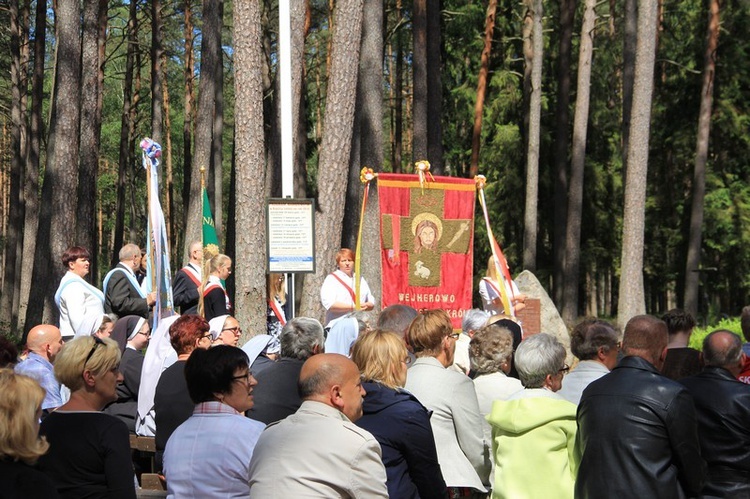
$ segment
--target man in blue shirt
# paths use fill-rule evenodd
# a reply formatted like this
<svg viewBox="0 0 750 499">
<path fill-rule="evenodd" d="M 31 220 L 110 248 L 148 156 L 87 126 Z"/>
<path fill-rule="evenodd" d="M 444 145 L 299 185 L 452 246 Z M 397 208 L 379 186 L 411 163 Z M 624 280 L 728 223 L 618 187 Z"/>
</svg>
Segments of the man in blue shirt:
<svg viewBox="0 0 750 499">
<path fill-rule="evenodd" d="M 44 324 L 36 326 L 29 331 L 26 345 L 29 352 L 27 358 L 15 366 L 15 372 L 28 376 L 36 380 L 45 389 L 46 394 L 42 404 L 42 410 L 46 413 L 50 412 L 63 404 L 60 386 L 54 375 L 53 364 L 55 358 L 63 346 L 63 342 L 60 331 L 56 326 Z"/>
</svg>

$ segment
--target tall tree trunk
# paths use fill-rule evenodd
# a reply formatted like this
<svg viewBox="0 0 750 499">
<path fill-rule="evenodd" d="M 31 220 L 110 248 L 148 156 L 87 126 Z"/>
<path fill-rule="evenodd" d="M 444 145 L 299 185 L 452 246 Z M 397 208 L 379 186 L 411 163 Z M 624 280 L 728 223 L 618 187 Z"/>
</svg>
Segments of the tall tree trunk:
<svg viewBox="0 0 750 499">
<path fill-rule="evenodd" d="M 162 32 L 163 26 L 161 10 L 161 0 L 151 0 L 151 112 L 151 138 L 158 143 L 162 144 L 163 122 L 163 95 L 161 75 L 162 70 L 161 66 L 162 56 L 164 50 L 162 44 Z M 159 175 L 161 178 L 161 171 Z"/>
<path fill-rule="evenodd" d="M 28 154 L 23 192 L 25 209 L 24 222 L 23 250 L 21 254 L 23 259 L 21 275 L 31 276 L 33 272 L 39 211 L 39 197 L 38 188 L 40 164 L 41 138 L 43 131 L 43 122 L 42 115 L 44 92 L 44 69 L 46 46 L 46 23 L 47 1 L 38 0 L 35 13 L 34 58 L 34 64 L 32 80 L 32 98 L 30 114 L 30 128 Z M 31 279 L 21 279 L 20 297 L 17 316 L 18 324 L 14 330 L 24 330 L 26 313 L 31 286 Z"/>
<path fill-rule="evenodd" d="M 571 79 L 571 60 L 573 27 L 576 5 L 575 0 L 560 0 L 560 33 L 557 75 L 557 94 L 554 173 L 554 216 L 553 239 L 553 295 L 555 304 L 560 310 L 563 304 L 565 241 L 567 214 L 568 178 L 567 174 L 569 135 L 569 114 Z"/>
<path fill-rule="evenodd" d="M 637 36 L 638 14 L 638 0 L 624 0 L 624 41 L 623 46 L 622 97 L 622 149 L 623 181 L 627 178 L 628 155 L 631 129 L 631 119 L 633 96 L 633 89 L 635 74 L 635 65 Z"/>
<path fill-rule="evenodd" d="M 428 103 L 427 68 L 427 0 L 414 0 L 413 4 L 412 19 L 413 41 L 412 70 L 413 75 L 412 114 L 413 131 L 412 136 L 412 162 L 428 159 Z M 410 168 L 406 170 L 411 173 L 414 168 Z"/>
<path fill-rule="evenodd" d="M 53 264 L 74 241 L 74 233 L 77 198 L 76 194 L 78 174 L 80 113 L 81 23 L 80 3 L 74 0 L 58 0 L 56 15 L 56 40 L 59 45 L 55 73 L 55 88 L 52 106 L 52 120 L 50 126 L 55 136 L 54 141 L 50 143 L 44 179 L 42 196 L 46 201 L 41 207 L 31 292 L 25 325 L 26 329 L 43 321 L 56 320 L 57 312 L 52 300 L 56 286 L 48 286 L 49 282 L 58 283 L 64 272 L 62 266 Z"/>
<path fill-rule="evenodd" d="M 223 118 L 223 86 L 224 78 L 223 53 L 221 39 L 215 48 L 216 52 L 215 56 L 217 61 L 215 69 L 215 89 L 213 123 L 211 154 L 211 164 L 214 175 L 213 183 L 215 188 L 213 197 L 215 228 L 220 242 L 223 236 L 223 127 L 224 123 Z M 221 21 L 223 18 L 224 4 L 223 0 L 218 3 L 218 14 L 220 22 L 219 34 L 221 38 Z"/>
<path fill-rule="evenodd" d="M 260 2 L 234 2 L 234 52 L 235 74 L 235 163 L 236 180 L 234 204 L 237 212 L 235 219 L 236 255 L 243 255 L 235 263 L 235 302 L 236 316 L 245 329 L 247 337 L 266 332 L 266 282 L 264 270 L 266 266 L 265 235 L 265 170 L 263 116 L 263 86 L 261 72 L 256 70 L 262 66 L 262 40 Z"/>
<path fill-rule="evenodd" d="M 658 2 L 654 0 L 639 0 L 636 57 L 627 169 L 624 210 L 621 266 L 618 307 L 618 323 L 623 327 L 631 317 L 645 312 L 645 304 L 643 274 L 643 261 L 645 218 L 645 205 L 649 148 L 649 141 L 655 55 Z"/>
<path fill-rule="evenodd" d="M 78 183 L 78 201 L 76 219 L 76 244 L 88 248 L 92 255 L 90 277 L 96 276 L 98 250 L 96 236 L 96 221 L 95 210 L 98 191 L 97 185 L 100 150 L 100 137 L 102 118 L 102 74 L 104 61 L 100 57 L 104 41 L 101 37 L 107 28 L 99 23 L 107 21 L 107 0 L 84 2 L 83 17 L 81 82 L 86 91 L 81 93 L 80 152 L 80 163 Z"/>
<path fill-rule="evenodd" d="M 481 55 L 480 69 L 478 78 L 477 91 L 477 96 L 474 113 L 474 122 L 472 136 L 472 151 L 469 177 L 472 178 L 478 174 L 478 169 L 479 155 L 481 140 L 481 132 L 483 108 L 487 83 L 487 78 L 489 70 L 489 59 L 491 50 L 495 20 L 495 15 L 497 4 L 497 0 L 489 0 L 485 24 L 485 33 L 484 46 Z"/>
<path fill-rule="evenodd" d="M 217 72 L 216 68 L 219 62 L 216 58 L 217 46 L 221 39 L 221 26 L 219 14 L 219 4 L 224 0 L 203 0 L 203 22 L 201 52 L 202 56 L 201 65 L 201 76 L 199 85 L 198 108 L 196 124 L 194 161 L 190 187 L 188 217 L 186 227 L 186 238 L 182 255 L 187 259 L 190 241 L 196 241 L 201 240 L 201 197 L 200 168 L 210 166 L 211 154 L 215 90 L 217 82 L 215 80 Z"/>
<path fill-rule="evenodd" d="M 366 2 L 364 6 L 359 69 L 357 88 L 357 102 L 355 114 L 355 124 L 345 211 L 353 215 L 344 217 L 344 229 L 342 245 L 355 249 L 359 222 L 359 216 L 364 189 L 360 179 L 361 168 L 366 166 L 381 172 L 384 157 L 383 144 L 383 89 L 382 85 L 383 63 L 383 50 L 384 8 L 382 2 Z M 381 290 L 379 219 L 377 212 L 377 191 L 373 185 L 370 189 L 369 200 L 362 229 L 362 249 L 360 267 L 367 270 L 367 280 L 373 290 Z"/>
<path fill-rule="evenodd" d="M 537 209 L 538 204 L 539 158 L 541 127 L 541 95 L 543 51 L 544 43 L 542 27 L 543 9 L 542 0 L 533 0 L 532 6 L 533 12 L 533 53 L 531 79 L 531 88 L 529 120 L 529 134 L 526 170 L 526 197 L 524 221 L 524 239 L 523 262 L 524 268 L 535 273 L 536 267 L 538 218 Z"/>
<path fill-rule="evenodd" d="M 392 168 L 394 172 L 401 173 L 403 161 L 402 153 L 403 149 L 403 99 L 403 28 L 401 25 L 403 17 L 403 13 L 401 0 L 397 0 L 396 4 L 398 28 L 396 32 L 396 58 L 393 91 L 394 95 L 394 122 L 393 143 L 392 147 L 393 151 Z"/>
<path fill-rule="evenodd" d="M 309 0 L 291 2 L 290 8 L 291 26 L 292 88 L 292 121 L 294 128 L 293 140 L 294 156 L 294 197 L 305 198 L 307 194 L 307 172 L 306 159 L 307 131 L 306 127 L 304 82 L 305 70 L 305 56 L 304 51 L 305 41 L 310 28 L 311 16 Z"/>
<path fill-rule="evenodd" d="M 191 183 L 192 177 L 192 145 L 194 117 L 194 76 L 195 66 L 193 44 L 192 0 L 185 0 L 184 5 L 185 16 L 184 37 L 184 51 L 185 55 L 184 68 L 184 81 L 185 85 L 184 94 L 183 144 L 183 174 L 182 199 L 183 227 L 187 226 Z M 178 243 L 184 245 L 185 241 L 181 239 Z"/>
<path fill-rule="evenodd" d="M 580 272 L 581 232 L 585 157 L 590 96 L 590 86 L 596 18 L 595 8 L 597 0 L 585 0 L 585 8 L 581 31 L 578 66 L 577 91 L 574 120 L 571 161 L 571 169 L 566 230 L 566 241 L 564 283 L 564 296 L 562 317 L 568 324 L 572 324 L 578 316 L 579 304 L 578 296 Z"/>
<path fill-rule="evenodd" d="M 4 253 L 4 271 L 2 291 L 2 296 L 0 300 L 0 322 L 14 322 L 12 318 L 14 310 L 12 309 L 17 281 L 17 259 L 22 257 L 17 250 L 18 242 L 22 243 L 23 231 L 22 224 L 24 219 L 23 198 L 21 188 L 21 179 L 24 175 L 24 169 L 22 153 L 22 130 L 25 122 L 22 107 L 22 95 L 26 92 L 22 87 L 24 79 L 21 57 L 21 25 L 22 21 L 19 15 L 18 2 L 13 1 L 9 3 L 11 30 L 10 31 L 11 59 L 11 149 L 9 222 L 6 234 Z"/>
<path fill-rule="evenodd" d="M 427 4 L 427 33 L 431 33 L 427 38 L 427 72 L 426 76 L 427 84 L 427 158 L 431 164 L 431 169 L 434 174 L 444 174 L 442 135 L 442 92 L 441 69 L 441 28 L 440 24 L 441 0 L 429 0 Z"/>
<path fill-rule="evenodd" d="M 127 44 L 125 77 L 123 83 L 123 101 L 119 145 L 119 157 L 116 202 L 116 214 L 115 231 L 113 241 L 113 250 L 109 266 L 115 266 L 119 260 L 118 255 L 119 249 L 123 246 L 124 236 L 125 204 L 128 166 L 130 157 L 130 136 L 132 127 L 131 118 L 135 104 L 135 99 L 133 91 L 133 86 L 135 59 L 135 52 L 137 48 L 137 33 L 138 29 L 137 18 L 137 8 L 138 2 L 134 0 L 129 5 L 129 20 L 127 28 Z"/>
<path fill-rule="evenodd" d="M 693 180 L 693 194 L 691 210 L 690 227 L 685 275 L 685 282 L 684 305 L 685 310 L 694 315 L 698 313 L 698 302 L 701 254 L 702 228 L 704 213 L 705 181 L 709 144 L 716 57 L 719 35 L 720 6 L 718 0 L 709 0 L 709 16 L 702 85 Z"/>
<path fill-rule="evenodd" d="M 164 164 L 166 175 L 166 186 L 165 190 L 166 198 L 166 207 L 165 220 L 170 252 L 170 258 L 174 261 L 180 261 L 177 257 L 178 253 L 176 245 L 176 237 L 174 211 L 173 157 L 172 156 L 172 144 L 169 91 L 167 77 L 167 61 L 166 54 L 162 51 L 162 57 L 160 77 L 162 80 L 164 115 L 165 128 L 164 133 Z"/>
<path fill-rule="evenodd" d="M 301 315 L 323 318 L 323 310 L 318 293 L 325 277 L 333 264 L 335 254 L 339 247 L 344 209 L 345 188 L 350 155 L 357 86 L 363 11 L 363 0 L 352 0 L 348 2 L 340 2 L 336 6 L 332 37 L 331 68 L 326 101 L 323 136 L 320 155 L 318 181 L 318 197 L 320 210 L 316 219 L 316 274 L 306 275 L 301 302 Z"/>
</svg>

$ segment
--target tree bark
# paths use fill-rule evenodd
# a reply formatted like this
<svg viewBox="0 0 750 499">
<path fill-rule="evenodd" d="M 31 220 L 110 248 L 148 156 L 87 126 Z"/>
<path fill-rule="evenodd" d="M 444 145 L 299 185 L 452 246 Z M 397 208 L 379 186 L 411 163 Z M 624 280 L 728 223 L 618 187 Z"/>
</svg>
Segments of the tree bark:
<svg viewBox="0 0 750 499">
<path fill-rule="evenodd" d="M 428 159 L 428 100 L 427 67 L 427 0 L 414 0 L 413 4 L 412 19 L 413 41 L 412 70 L 413 84 L 412 103 L 412 120 L 413 124 L 412 141 L 412 162 Z M 413 172 L 413 168 L 408 168 L 407 172 Z"/>
<path fill-rule="evenodd" d="M 22 245 L 24 215 L 23 198 L 21 188 L 21 180 L 24 175 L 24 167 L 22 155 L 22 135 L 25 124 L 24 113 L 22 109 L 22 94 L 26 93 L 22 87 L 24 81 L 21 56 L 21 43 L 22 21 L 19 14 L 18 2 L 13 1 L 9 3 L 10 17 L 11 80 L 11 148 L 9 217 L 5 241 L 4 254 L 5 259 L 2 292 L 0 303 L 0 323 L 8 320 L 9 324 L 13 322 L 13 303 L 16 292 L 17 274 L 17 259 L 22 258 L 16 249 L 20 241 Z"/>
<path fill-rule="evenodd" d="M 115 231 L 113 241 L 113 249 L 109 266 L 114 267 L 119 260 L 118 255 L 119 249 L 123 246 L 124 238 L 125 204 L 128 165 L 130 158 L 130 150 L 133 108 L 135 107 L 135 99 L 133 91 L 133 84 L 135 60 L 135 52 L 137 48 L 137 33 L 138 29 L 137 18 L 137 1 L 131 1 L 129 8 L 129 20 L 127 28 L 127 39 L 126 66 L 123 84 L 123 101 L 119 145 L 118 179 L 117 183 Z"/>
<path fill-rule="evenodd" d="M 477 87 L 477 95 L 474 113 L 474 122 L 472 136 L 472 151 L 469 178 L 475 177 L 478 173 L 479 154 L 481 142 L 481 132 L 483 109 L 484 102 L 487 84 L 487 78 L 489 70 L 489 59 L 491 51 L 492 42 L 495 23 L 495 15 L 497 4 L 497 0 L 489 0 L 485 24 L 485 32 L 484 47 L 481 54 L 480 63 L 480 68 Z"/>
<path fill-rule="evenodd" d="M 618 324 L 624 326 L 630 318 L 645 312 L 645 304 L 643 274 L 643 261 L 645 218 L 645 205 L 648 163 L 651 108 L 653 89 L 658 4 L 657 0 L 639 0 L 636 56 L 627 169 L 625 191 L 621 267 L 618 306 Z"/>
<path fill-rule="evenodd" d="M 236 185 L 235 189 L 236 225 L 236 254 L 243 256 L 235 260 L 235 313 L 247 336 L 266 333 L 266 279 L 263 271 L 266 267 L 265 220 L 265 173 L 263 111 L 263 86 L 261 72 L 256 70 L 262 66 L 262 40 L 260 7 L 259 2 L 234 2 L 234 51 L 235 73 L 235 157 Z"/>
<path fill-rule="evenodd" d="M 323 313 L 319 293 L 323 280 L 333 265 L 335 253 L 339 249 L 344 211 L 345 190 L 351 146 L 355 107 L 363 12 L 363 0 L 352 0 L 348 2 L 340 2 L 336 6 L 332 37 L 331 70 L 328 87 L 318 174 L 318 198 L 320 211 L 316 218 L 316 272 L 306 276 L 301 303 L 301 314 L 322 319 Z"/>
<path fill-rule="evenodd" d="M 344 218 L 344 232 L 341 244 L 355 250 L 359 223 L 359 216 L 364 189 L 360 179 L 361 168 L 366 166 L 381 172 L 384 158 L 383 143 L 383 89 L 382 85 L 383 63 L 383 48 L 384 10 L 382 2 L 366 2 L 364 6 L 359 71 L 357 87 L 357 102 L 355 114 L 355 124 L 345 212 L 353 215 Z M 362 242 L 360 268 L 366 270 L 366 279 L 372 290 L 378 295 L 381 288 L 379 220 L 377 213 L 377 190 L 373 184 L 369 191 L 369 200 L 362 229 Z"/>
<path fill-rule="evenodd" d="M 216 52 L 215 56 L 217 63 L 215 67 L 216 73 L 214 77 L 215 83 L 214 111 L 213 118 L 211 157 L 211 164 L 213 173 L 214 195 L 213 199 L 215 227 L 219 242 L 223 236 L 223 127 L 224 123 L 223 118 L 224 103 L 223 84 L 224 80 L 223 69 L 223 52 L 221 40 L 221 27 L 224 9 L 224 4 L 223 0 L 218 3 L 220 25 L 219 32 L 219 43 L 215 46 Z"/>
<path fill-rule="evenodd" d="M 542 27 L 543 9 L 542 0 L 533 0 L 532 6 L 533 10 L 533 49 L 529 122 L 528 148 L 526 170 L 526 196 L 524 222 L 524 239 L 523 262 L 524 268 L 532 272 L 536 272 L 538 216 L 537 211 L 538 204 L 539 158 L 541 127 L 541 94 L 543 51 L 544 43 Z"/>
<path fill-rule="evenodd" d="M 631 119 L 633 96 L 633 87 L 634 83 L 638 17 L 638 0 L 624 0 L 624 29 L 623 52 L 622 89 L 623 98 L 622 101 L 622 112 L 623 116 L 622 123 L 622 148 L 623 180 L 627 179 L 627 170 L 631 125 Z"/>
<path fill-rule="evenodd" d="M 23 250 L 21 254 L 23 259 L 21 275 L 32 276 L 33 272 L 39 211 L 39 199 L 38 188 L 40 164 L 41 137 L 43 133 L 43 124 L 42 115 L 44 91 L 44 67 L 46 47 L 46 23 L 47 1 L 37 1 L 35 16 L 34 63 L 32 82 L 32 98 L 30 114 L 30 126 L 28 156 L 23 192 L 25 209 L 24 220 Z M 24 330 L 26 313 L 31 286 L 31 279 L 21 279 L 19 305 L 16 319 L 18 323 L 14 330 Z"/>
<path fill-rule="evenodd" d="M 31 292 L 25 325 L 26 329 L 43 321 L 56 320 L 57 312 L 52 300 L 56 287 L 47 283 L 58 283 L 64 272 L 63 266 L 53 264 L 74 241 L 75 216 L 76 212 L 79 151 L 81 46 L 80 41 L 81 15 L 79 2 L 74 0 L 58 0 L 56 15 L 56 38 L 58 45 L 58 56 L 55 73 L 55 89 L 52 104 L 52 118 L 50 126 L 55 136 L 54 142 L 50 144 L 45 173 L 42 196 L 46 201 L 41 207 Z"/>
<path fill-rule="evenodd" d="M 580 264 L 581 240 L 582 207 L 588 119 L 590 98 L 590 86 L 596 19 L 595 7 L 597 0 L 585 0 L 585 7 L 580 39 L 578 64 L 577 95 L 575 109 L 571 161 L 571 175 L 570 180 L 566 229 L 566 238 L 563 311 L 562 318 L 570 325 L 578 318 L 579 302 L 578 295 L 580 275 L 579 268 Z"/>
<path fill-rule="evenodd" d="M 571 61 L 573 25 L 576 7 L 576 2 L 572 0 L 560 0 L 560 33 L 558 61 L 555 148 L 554 173 L 554 216 L 553 239 L 553 295 L 555 304 L 560 311 L 563 304 L 565 244 L 567 213 L 568 178 L 567 172 L 569 136 L 569 114 L 571 79 Z"/>
<path fill-rule="evenodd" d="M 184 37 L 184 50 L 185 54 L 184 69 L 184 81 L 185 85 L 184 94 L 183 144 L 183 184 L 182 188 L 183 214 L 183 227 L 187 227 L 192 171 L 192 145 L 194 117 L 194 75 L 195 67 L 193 45 L 192 0 L 185 0 L 184 5 L 185 16 Z M 184 244 L 185 240 L 180 239 L 180 243 Z"/>
<path fill-rule="evenodd" d="M 78 201 L 76 219 L 76 244 L 87 248 L 92 254 L 89 276 L 96 276 L 98 250 L 96 235 L 96 209 L 98 169 L 100 153 L 100 138 L 102 118 L 102 75 L 104 62 L 100 57 L 104 42 L 101 38 L 105 29 L 100 23 L 107 21 L 107 0 L 84 2 L 83 17 L 81 68 L 81 82 L 86 91 L 81 93 L 80 152 L 80 163 L 78 183 Z"/>
<path fill-rule="evenodd" d="M 212 143 L 213 120 L 217 67 L 220 62 L 216 59 L 217 49 L 221 39 L 221 28 L 219 14 L 219 3 L 223 0 L 203 0 L 203 22 L 201 52 L 202 56 L 201 65 L 201 76 L 199 85 L 198 108 L 196 123 L 194 162 L 189 197 L 188 217 L 185 229 L 186 235 L 183 252 L 183 256 L 187 260 L 190 241 L 201 241 L 201 193 L 200 168 L 210 166 Z"/>
<path fill-rule="evenodd" d="M 441 175 L 445 173 L 443 156 L 442 133 L 442 92 L 441 69 L 441 28 L 440 24 L 441 0 L 429 0 L 427 4 L 427 33 L 431 33 L 427 38 L 427 54 L 426 58 L 427 66 L 427 158 L 431 164 L 431 171 L 436 175 Z"/>
<path fill-rule="evenodd" d="M 161 0 L 151 0 L 151 112 L 151 138 L 158 143 L 162 144 L 163 122 L 163 95 L 161 75 L 162 70 L 161 65 L 164 50 L 162 44 L 162 34 L 163 24 L 161 14 Z M 161 177 L 161 171 L 158 176 Z"/>
<path fill-rule="evenodd" d="M 702 227 L 704 216 L 704 206 L 706 175 L 708 156 L 712 107 L 714 81 L 716 66 L 716 53 L 718 45 L 720 21 L 720 8 L 718 0 L 709 0 L 709 16 L 702 85 L 693 180 L 693 189 L 687 257 L 685 275 L 684 309 L 695 316 L 698 312 L 698 302 L 701 255 Z"/>
</svg>

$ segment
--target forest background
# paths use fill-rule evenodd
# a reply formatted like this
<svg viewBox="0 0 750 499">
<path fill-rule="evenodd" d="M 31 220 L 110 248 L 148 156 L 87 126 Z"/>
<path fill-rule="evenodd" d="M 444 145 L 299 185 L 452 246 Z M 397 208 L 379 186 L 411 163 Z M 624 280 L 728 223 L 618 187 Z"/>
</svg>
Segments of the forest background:
<svg viewBox="0 0 750 499">
<path fill-rule="evenodd" d="M 486 175 L 491 223 L 514 275 L 524 269 L 534 271 L 570 325 L 582 314 L 617 318 L 620 325 L 635 313 L 658 313 L 684 306 L 704 323 L 737 313 L 750 300 L 749 104 L 750 1 L 741 0 L 628 0 L 544 2 L 540 0 L 291 0 L 292 77 L 295 197 L 317 199 L 317 272 L 299 279 L 300 314 L 322 316 L 317 292 L 340 246 L 354 247 L 362 189 L 358 174 L 363 165 L 379 171 L 412 172 L 415 160 L 428 159 L 435 174 L 469 177 Z M 186 243 L 199 238 L 200 166 L 206 167 L 206 183 L 224 252 L 235 258 L 235 273 L 229 284 L 245 334 L 260 333 L 265 322 L 265 199 L 280 196 L 278 1 L 62 0 L 55 1 L 9 0 L 0 6 L 0 92 L 0 196 L 2 251 L 0 330 L 18 332 L 56 316 L 51 298 L 64 271 L 58 258 L 73 243 L 93 250 L 91 281 L 98 286 L 125 241 L 145 245 L 146 179 L 137 147 L 141 137 L 152 136 L 163 148 L 161 188 L 175 271 L 183 264 Z M 362 267 L 372 288 L 380 289 L 377 216 L 368 212 Z M 485 228 L 475 224 L 475 281 L 482 277 L 489 252 Z"/>
</svg>

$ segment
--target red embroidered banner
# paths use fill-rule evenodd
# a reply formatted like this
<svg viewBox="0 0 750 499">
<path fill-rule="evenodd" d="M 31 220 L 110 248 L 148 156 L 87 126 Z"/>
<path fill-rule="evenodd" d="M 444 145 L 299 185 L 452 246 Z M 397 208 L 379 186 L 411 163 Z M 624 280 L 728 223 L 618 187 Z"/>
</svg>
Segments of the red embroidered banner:
<svg viewBox="0 0 750 499">
<path fill-rule="evenodd" d="M 454 329 L 460 329 L 463 312 L 472 307 L 472 274 L 474 214 L 476 187 L 474 179 L 439 177 L 420 184 L 418 175 L 380 173 L 377 180 L 381 233 L 382 307 L 397 304 L 409 305 L 417 309 L 443 309 L 450 315 Z"/>
</svg>

